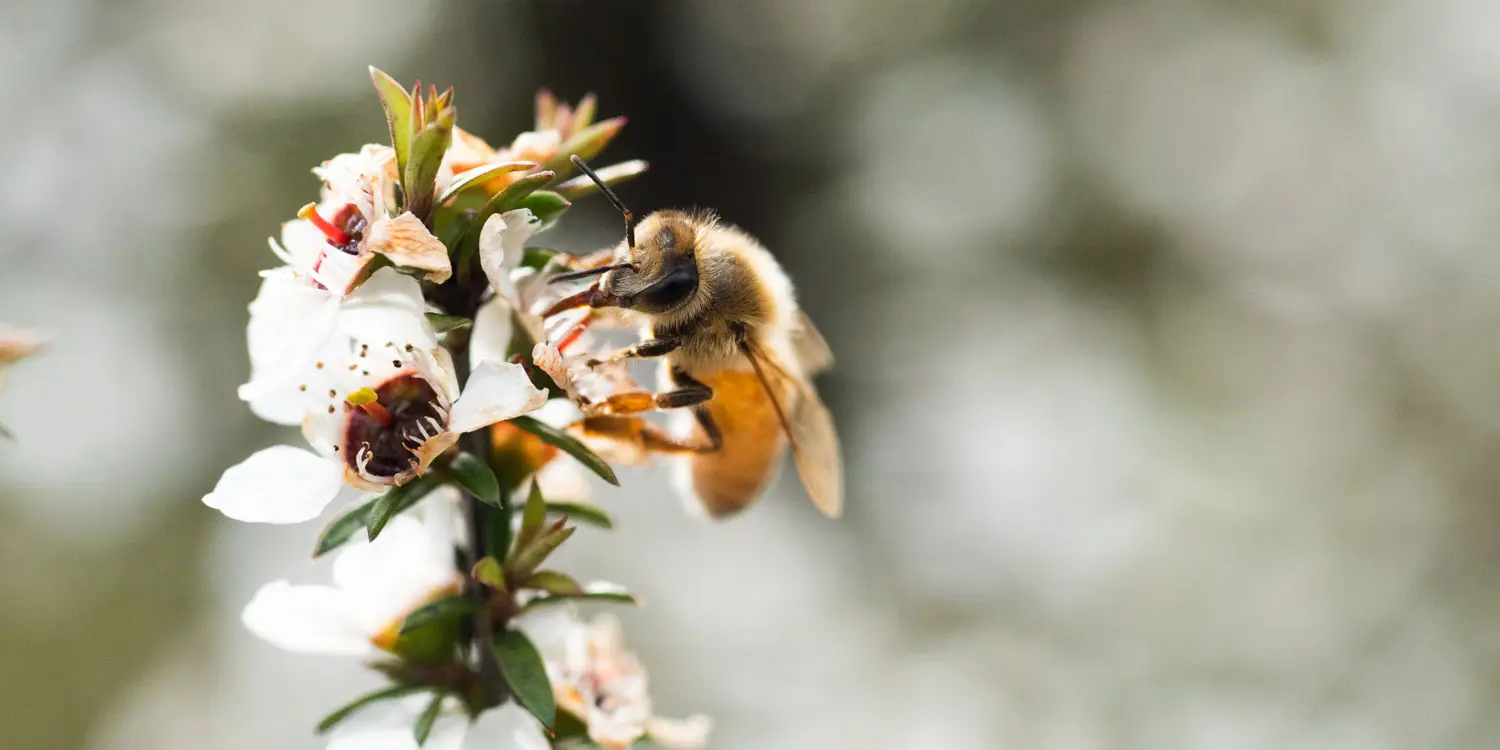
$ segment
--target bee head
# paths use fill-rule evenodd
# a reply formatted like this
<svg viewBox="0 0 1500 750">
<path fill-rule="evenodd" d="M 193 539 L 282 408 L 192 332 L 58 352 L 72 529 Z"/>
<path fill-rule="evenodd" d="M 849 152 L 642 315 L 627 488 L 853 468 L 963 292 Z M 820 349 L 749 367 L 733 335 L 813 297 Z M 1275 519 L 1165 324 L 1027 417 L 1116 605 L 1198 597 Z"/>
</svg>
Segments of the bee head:
<svg viewBox="0 0 1500 750">
<path fill-rule="evenodd" d="M 671 312 L 689 303 L 697 292 L 699 284 L 699 272 L 696 255 L 698 236 L 697 224 L 686 214 L 675 211 L 660 211 L 647 216 L 634 230 L 637 242 L 625 248 L 628 254 L 618 268 L 604 275 L 600 284 L 601 291 L 617 300 L 619 306 L 654 314 Z"/>
</svg>

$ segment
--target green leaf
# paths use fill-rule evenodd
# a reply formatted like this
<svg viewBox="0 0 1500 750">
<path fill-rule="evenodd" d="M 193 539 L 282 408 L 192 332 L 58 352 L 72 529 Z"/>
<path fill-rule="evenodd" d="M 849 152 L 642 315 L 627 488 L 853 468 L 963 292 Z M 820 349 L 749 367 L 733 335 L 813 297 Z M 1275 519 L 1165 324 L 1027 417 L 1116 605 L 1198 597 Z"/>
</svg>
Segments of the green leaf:
<svg viewBox="0 0 1500 750">
<path fill-rule="evenodd" d="M 528 416 L 512 418 L 511 423 L 536 436 L 545 442 L 556 447 L 572 456 L 611 485 L 619 486 L 619 482 L 612 468 L 591 450 L 576 439 L 559 429 Z"/>
<path fill-rule="evenodd" d="M 372 66 L 368 69 L 386 114 L 393 147 L 397 156 L 398 174 L 404 174 L 410 151 L 412 98 L 403 87 L 387 74 Z"/>
<path fill-rule="evenodd" d="M 541 271 L 553 258 L 563 254 L 553 249 L 536 247 L 526 247 L 522 259 L 518 266 Z"/>
<path fill-rule="evenodd" d="M 627 590 L 615 584 L 599 581 L 582 585 L 582 592 L 575 594 L 560 594 L 552 593 L 530 599 L 522 608 L 523 612 L 539 607 L 572 601 L 577 602 L 604 602 L 637 605 L 640 601 Z"/>
<path fill-rule="evenodd" d="M 483 460 L 465 451 L 456 457 L 447 466 L 445 470 L 459 486 L 483 502 L 498 508 L 501 500 L 499 483 L 492 470 Z"/>
<path fill-rule="evenodd" d="M 418 684 L 406 684 L 393 686 L 367 694 L 340 708 L 331 713 L 319 722 L 316 728 L 316 734 L 324 734 L 359 710 L 376 702 L 398 698 L 431 689 L 427 686 Z"/>
<path fill-rule="evenodd" d="M 539 487 L 539 483 L 533 480 L 523 511 L 519 529 L 509 556 L 513 560 L 523 549 L 529 545 L 541 530 L 545 521 L 546 511 L 546 504 Z"/>
<path fill-rule="evenodd" d="M 474 612 L 477 604 L 473 599 L 460 595 L 452 595 L 433 601 L 414 610 L 406 616 L 402 623 L 399 633 L 405 635 L 432 623 L 447 620 L 454 620 Z"/>
<path fill-rule="evenodd" d="M 576 531 L 576 527 L 566 527 L 566 519 L 562 519 L 542 531 L 528 544 L 523 547 L 518 545 L 506 565 L 508 572 L 518 580 L 522 580 L 539 567 L 541 563 Z"/>
<path fill-rule="evenodd" d="M 418 718 L 413 728 L 413 735 L 418 747 L 424 745 L 430 735 L 434 725 L 441 712 L 444 696 L 440 693 L 435 695 L 429 704 Z"/>
<path fill-rule="evenodd" d="M 576 155 L 587 162 L 599 154 L 625 124 L 625 117 L 616 117 L 592 125 L 577 132 L 559 147 L 555 155 L 544 164 L 544 169 L 554 171 L 560 178 L 571 174 L 574 167 L 571 161 L 571 156 Z"/>
<path fill-rule="evenodd" d="M 438 485 L 439 479 L 434 471 L 427 474 L 416 477 L 401 486 L 393 488 L 374 501 L 367 520 L 366 526 L 369 540 L 374 541 L 387 523 L 396 515 L 410 508 Z"/>
<path fill-rule="evenodd" d="M 370 514 L 378 499 L 372 499 L 335 519 L 325 528 L 317 541 L 313 555 L 315 559 L 343 545 L 358 531 L 366 527 Z"/>
<path fill-rule="evenodd" d="M 564 596 L 578 596 L 584 594 L 584 589 L 575 579 L 568 575 L 557 571 L 549 570 L 540 570 L 530 575 L 525 587 L 545 591 L 552 594 Z"/>
<path fill-rule="evenodd" d="M 572 205 L 567 199 L 555 192 L 544 190 L 538 190 L 523 198 L 516 207 L 530 209 L 540 222 L 536 232 L 544 231 L 555 225 L 562 215 Z"/>
<path fill-rule="evenodd" d="M 519 161 L 488 164 L 468 170 L 455 176 L 450 184 L 439 196 L 437 200 L 437 204 L 445 204 L 458 195 L 472 188 L 482 186 L 497 174 L 534 169 L 540 165 L 533 162 Z"/>
<path fill-rule="evenodd" d="M 611 186 L 628 181 L 645 173 L 648 168 L 647 162 L 640 160 L 631 160 L 596 169 L 596 173 L 606 184 Z M 586 175 L 578 175 L 556 185 L 555 190 L 569 200 L 576 200 L 600 192 L 598 185 Z"/>
<path fill-rule="evenodd" d="M 430 312 L 425 314 L 427 320 L 437 334 L 443 334 L 458 330 L 469 328 L 474 323 L 471 319 L 463 317 Z"/>
<path fill-rule="evenodd" d="M 547 504 L 547 513 L 563 515 L 573 520 L 599 527 L 605 529 L 614 529 L 613 519 L 603 510 L 592 504 L 568 502 L 549 502 Z"/>
<path fill-rule="evenodd" d="M 479 582 L 501 591 L 506 591 L 507 588 L 501 563 L 494 556 L 487 556 L 476 563 L 471 572 L 474 579 Z"/>
<path fill-rule="evenodd" d="M 435 180 L 442 159 L 452 141 L 452 133 L 456 120 L 456 111 L 450 107 L 439 112 L 435 120 L 416 134 L 412 142 L 409 159 L 402 172 L 402 182 L 407 202 L 406 209 L 418 217 L 425 220 L 432 207 L 435 188 Z"/>
<path fill-rule="evenodd" d="M 513 628 L 500 635 L 494 646 L 494 652 L 501 669 L 502 674 L 518 703 L 549 729 L 553 726 L 556 710 L 552 688 L 548 679 L 543 661 L 535 647 L 522 631 Z"/>
</svg>

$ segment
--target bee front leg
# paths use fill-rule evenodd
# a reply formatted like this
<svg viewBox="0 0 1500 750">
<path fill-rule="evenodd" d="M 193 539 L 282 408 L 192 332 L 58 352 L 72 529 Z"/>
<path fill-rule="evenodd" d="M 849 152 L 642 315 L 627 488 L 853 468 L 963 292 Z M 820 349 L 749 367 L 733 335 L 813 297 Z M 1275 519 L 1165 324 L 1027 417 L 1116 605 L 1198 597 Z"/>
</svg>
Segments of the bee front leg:
<svg viewBox="0 0 1500 750">
<path fill-rule="evenodd" d="M 661 338 L 645 340 L 631 346 L 620 349 L 602 358 L 590 359 L 586 363 L 590 368 L 636 358 L 650 358 L 661 357 L 679 348 L 683 342 L 680 338 Z"/>
</svg>

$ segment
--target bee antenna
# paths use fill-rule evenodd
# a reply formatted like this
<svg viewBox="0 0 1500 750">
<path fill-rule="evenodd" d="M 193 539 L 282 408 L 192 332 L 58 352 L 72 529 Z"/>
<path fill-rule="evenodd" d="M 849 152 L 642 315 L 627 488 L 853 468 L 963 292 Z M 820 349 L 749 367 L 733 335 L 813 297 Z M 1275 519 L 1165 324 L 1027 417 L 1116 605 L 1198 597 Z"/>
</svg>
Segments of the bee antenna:
<svg viewBox="0 0 1500 750">
<path fill-rule="evenodd" d="M 633 213 L 627 208 L 618 196 L 578 155 L 574 154 L 571 158 L 572 163 L 582 171 L 598 186 L 609 201 L 623 215 L 625 222 L 627 244 L 633 255 L 635 250 L 634 233 L 633 229 L 634 221 Z"/>
</svg>

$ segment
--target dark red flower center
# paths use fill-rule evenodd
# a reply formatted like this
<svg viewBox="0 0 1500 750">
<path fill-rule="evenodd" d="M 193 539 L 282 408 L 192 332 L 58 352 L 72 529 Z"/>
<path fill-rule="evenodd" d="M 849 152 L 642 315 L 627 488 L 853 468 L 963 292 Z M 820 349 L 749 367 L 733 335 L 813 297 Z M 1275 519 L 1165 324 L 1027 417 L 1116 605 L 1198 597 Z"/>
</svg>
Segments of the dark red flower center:
<svg viewBox="0 0 1500 750">
<path fill-rule="evenodd" d="M 417 460 L 416 450 L 430 438 L 444 430 L 446 418 L 436 391 L 426 379 L 413 372 L 401 372 L 372 389 L 376 396 L 375 400 L 360 404 L 350 403 L 345 430 L 343 455 L 348 466 L 375 480 L 394 479 L 411 471 Z"/>
</svg>

